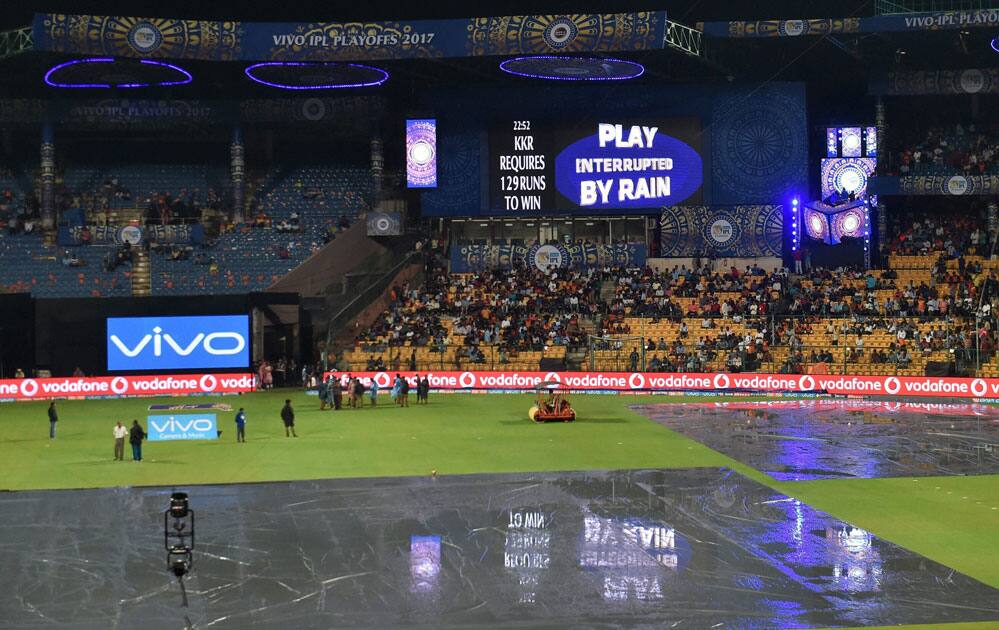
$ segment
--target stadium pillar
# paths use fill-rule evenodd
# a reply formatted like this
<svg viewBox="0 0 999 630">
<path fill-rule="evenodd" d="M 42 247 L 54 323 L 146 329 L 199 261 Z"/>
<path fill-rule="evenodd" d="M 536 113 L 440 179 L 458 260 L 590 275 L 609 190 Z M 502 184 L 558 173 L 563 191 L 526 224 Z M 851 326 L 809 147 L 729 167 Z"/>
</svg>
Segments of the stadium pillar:
<svg viewBox="0 0 999 630">
<path fill-rule="evenodd" d="M 241 127 L 237 125 L 233 127 L 232 141 L 230 147 L 230 169 L 233 209 L 233 222 L 237 224 L 244 221 L 245 171 L 245 146 Z"/>
<path fill-rule="evenodd" d="M 886 145 L 886 110 L 883 96 L 876 96 L 875 111 L 876 134 L 878 153 L 883 153 L 883 149 Z M 887 217 L 888 209 L 881 196 L 878 196 L 876 201 L 877 221 L 877 235 L 878 249 L 879 253 L 883 255 L 885 248 L 885 238 L 888 233 L 887 224 Z"/>
<path fill-rule="evenodd" d="M 42 227 L 46 233 L 50 233 L 54 230 L 55 224 L 54 207 L 55 155 L 54 142 L 54 129 L 52 123 L 44 122 L 42 129 L 42 136 L 40 148 L 41 215 Z"/>
<path fill-rule="evenodd" d="M 371 154 L 372 200 L 373 198 L 372 206 L 377 206 L 377 201 L 380 200 L 384 167 L 383 141 L 379 135 L 372 137 L 370 144 Z"/>
<path fill-rule="evenodd" d="M 988 229 L 991 241 L 994 243 L 997 239 L 997 231 L 999 231 L 999 205 L 994 201 L 990 201 L 987 206 L 987 220 Z"/>
</svg>

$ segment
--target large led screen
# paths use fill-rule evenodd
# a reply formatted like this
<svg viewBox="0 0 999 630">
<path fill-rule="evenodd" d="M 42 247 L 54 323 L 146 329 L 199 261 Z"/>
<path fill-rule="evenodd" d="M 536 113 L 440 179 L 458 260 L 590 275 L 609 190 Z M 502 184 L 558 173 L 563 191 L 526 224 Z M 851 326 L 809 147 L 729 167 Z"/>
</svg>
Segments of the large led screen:
<svg viewBox="0 0 999 630">
<path fill-rule="evenodd" d="M 124 371 L 192 369 L 248 368 L 250 360 L 249 337 L 249 318 L 245 315 L 220 315 L 216 316 L 183 316 L 107 318 L 107 371 Z"/>
<path fill-rule="evenodd" d="M 864 198 L 867 192 L 868 180 L 874 175 L 876 168 L 876 158 L 833 158 L 821 160 L 821 184 L 822 198 L 826 199 L 835 194 L 846 196 L 853 194 L 856 198 Z"/>
<path fill-rule="evenodd" d="M 648 209 L 700 201 L 703 175 L 699 120 L 692 118 L 676 119 L 606 120 L 563 125 L 554 125 L 532 120 L 509 120 L 494 126 L 490 133 L 490 209 L 504 214 L 535 213 L 554 210 L 579 210 L 595 212 Z"/>
</svg>

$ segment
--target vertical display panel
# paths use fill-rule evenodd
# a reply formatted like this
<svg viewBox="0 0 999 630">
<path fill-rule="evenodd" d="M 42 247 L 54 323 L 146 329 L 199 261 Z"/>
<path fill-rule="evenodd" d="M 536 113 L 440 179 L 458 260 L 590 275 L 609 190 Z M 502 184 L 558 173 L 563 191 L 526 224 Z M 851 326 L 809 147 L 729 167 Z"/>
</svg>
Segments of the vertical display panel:
<svg viewBox="0 0 999 630">
<path fill-rule="evenodd" d="M 846 127 L 841 129 L 842 157 L 861 157 L 862 153 L 862 135 L 860 127 Z"/>
<path fill-rule="evenodd" d="M 877 143 L 877 128 L 873 126 L 866 127 L 865 138 L 866 157 L 876 157 L 878 148 Z"/>
<path fill-rule="evenodd" d="M 407 188 L 437 188 L 437 124 L 436 119 L 408 119 L 406 123 L 406 144 Z"/>
</svg>

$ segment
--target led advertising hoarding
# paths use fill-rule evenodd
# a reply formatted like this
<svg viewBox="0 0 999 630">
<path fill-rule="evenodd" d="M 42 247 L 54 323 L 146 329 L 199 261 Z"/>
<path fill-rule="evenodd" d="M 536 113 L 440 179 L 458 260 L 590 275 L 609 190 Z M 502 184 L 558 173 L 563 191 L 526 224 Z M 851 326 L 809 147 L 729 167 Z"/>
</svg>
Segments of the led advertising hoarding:
<svg viewBox="0 0 999 630">
<path fill-rule="evenodd" d="M 214 440 L 218 438 L 217 414 L 178 414 L 176 415 L 151 415 L 147 417 L 147 433 L 149 441 L 207 440 Z"/>
<path fill-rule="evenodd" d="M 214 316 L 182 316 L 107 318 L 107 371 L 124 371 L 197 369 L 248 368 L 250 360 L 249 335 L 249 318 L 245 315 L 218 315 Z"/>
</svg>

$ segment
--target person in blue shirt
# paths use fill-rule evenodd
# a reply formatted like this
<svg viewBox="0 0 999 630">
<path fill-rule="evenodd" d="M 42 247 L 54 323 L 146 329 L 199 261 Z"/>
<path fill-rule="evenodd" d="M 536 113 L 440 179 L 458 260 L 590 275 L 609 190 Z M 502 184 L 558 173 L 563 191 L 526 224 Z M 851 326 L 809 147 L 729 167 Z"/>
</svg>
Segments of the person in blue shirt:
<svg viewBox="0 0 999 630">
<path fill-rule="evenodd" d="M 326 410 L 325 409 L 330 396 L 329 387 L 329 382 L 325 380 L 320 380 L 318 387 L 318 396 L 320 403 L 320 411 Z"/>
<path fill-rule="evenodd" d="M 245 430 L 246 416 L 244 408 L 240 408 L 235 417 L 236 429 L 237 442 L 245 442 Z"/>
<path fill-rule="evenodd" d="M 377 405 L 377 398 L 379 387 L 376 379 L 372 379 L 371 385 L 369 390 L 372 408 Z"/>
</svg>

